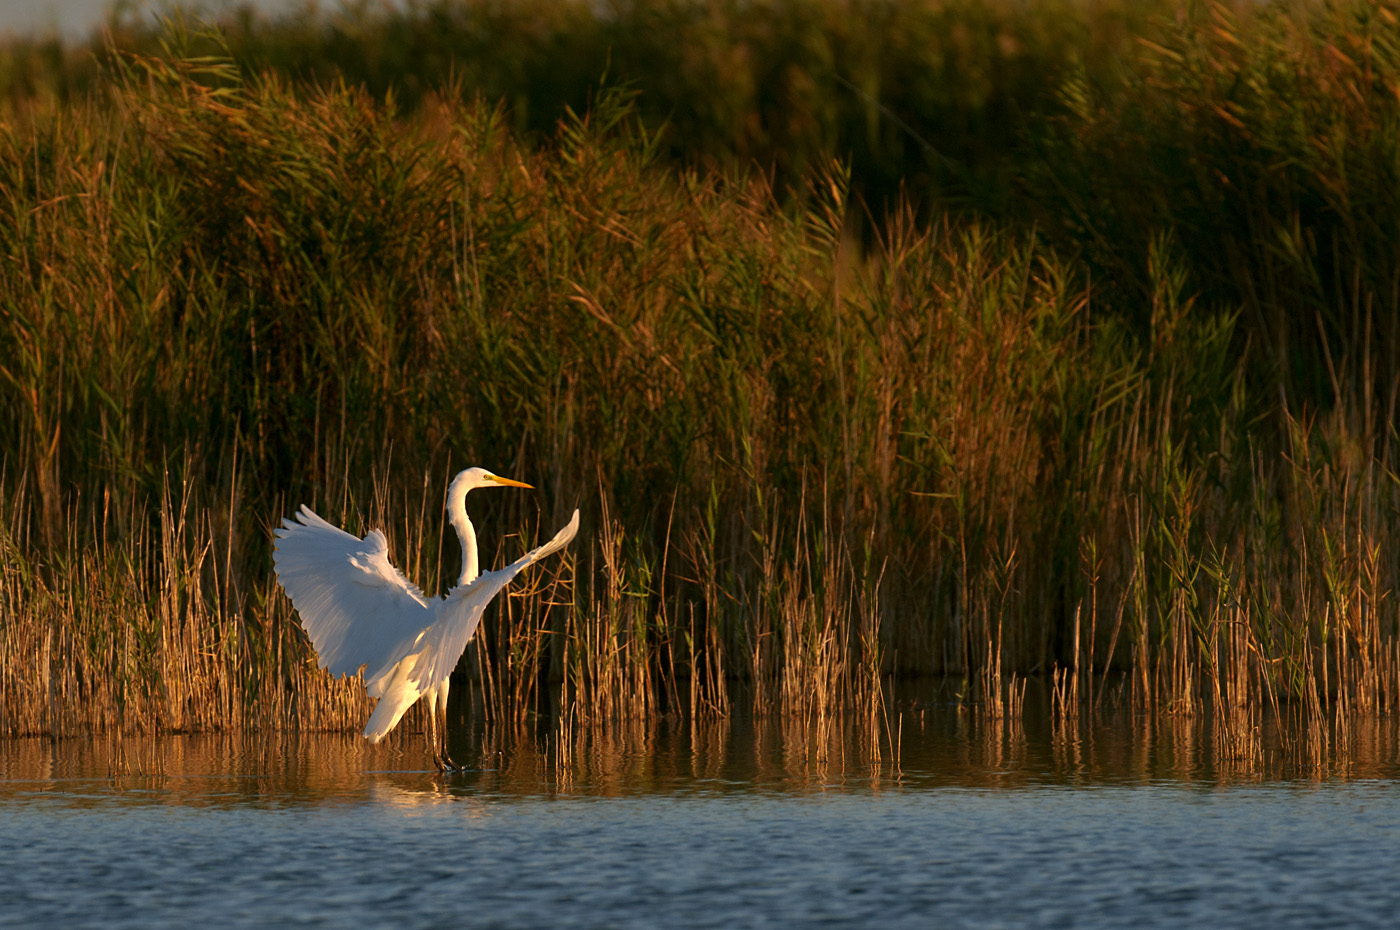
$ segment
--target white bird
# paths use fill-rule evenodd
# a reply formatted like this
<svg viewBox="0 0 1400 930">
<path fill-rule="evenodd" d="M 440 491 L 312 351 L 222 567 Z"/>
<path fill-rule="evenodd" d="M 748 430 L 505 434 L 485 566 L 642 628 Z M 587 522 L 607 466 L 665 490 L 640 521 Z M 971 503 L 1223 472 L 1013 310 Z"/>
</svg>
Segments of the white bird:
<svg viewBox="0 0 1400 930">
<path fill-rule="evenodd" d="M 379 699 L 363 733 L 372 744 L 381 741 L 415 702 L 426 695 L 429 707 L 429 741 L 435 764 L 442 770 L 454 765 L 446 753 L 446 708 L 451 672 L 480 624 L 485 607 L 515 575 L 531 564 L 567 546 L 578 530 L 579 512 L 549 541 L 502 569 L 479 574 L 476 534 L 465 510 L 465 494 L 475 488 L 503 486 L 533 488 L 530 484 L 503 478 L 477 466 L 458 473 L 448 488 L 446 511 L 461 543 L 463 562 L 459 580 L 444 597 L 430 600 L 389 562 L 386 536 L 376 528 L 360 539 L 332 525 L 303 505 L 294 520 L 286 518 L 276 532 L 275 570 L 317 652 L 319 664 L 335 675 L 353 675 L 363 667 L 367 693 Z M 443 715 L 441 744 L 437 734 L 439 706 Z"/>
</svg>

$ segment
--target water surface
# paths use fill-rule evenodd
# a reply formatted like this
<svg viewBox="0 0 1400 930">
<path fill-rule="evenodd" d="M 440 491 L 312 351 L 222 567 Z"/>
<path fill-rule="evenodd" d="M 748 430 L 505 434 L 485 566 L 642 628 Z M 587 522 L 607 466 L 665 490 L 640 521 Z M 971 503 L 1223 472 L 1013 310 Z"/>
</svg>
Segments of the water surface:
<svg viewBox="0 0 1400 930">
<path fill-rule="evenodd" d="M 1320 755 L 1276 739 L 1250 760 L 1223 757 L 1204 722 L 1124 719 L 1066 726 L 1032 714 L 1014 725 L 936 706 L 895 716 L 892 737 L 878 748 L 854 725 L 807 726 L 772 719 L 699 725 L 677 722 L 560 734 L 545 727 L 463 726 L 454 733 L 453 753 L 470 768 L 449 777 L 422 770 L 421 736 L 407 732 L 379 748 L 347 735 L 4 741 L 0 751 L 0 926 L 129 927 L 323 926 L 616 927 L 971 927 L 1392 926 L 1400 907 L 1400 795 L 1394 725 L 1372 720 Z"/>
</svg>

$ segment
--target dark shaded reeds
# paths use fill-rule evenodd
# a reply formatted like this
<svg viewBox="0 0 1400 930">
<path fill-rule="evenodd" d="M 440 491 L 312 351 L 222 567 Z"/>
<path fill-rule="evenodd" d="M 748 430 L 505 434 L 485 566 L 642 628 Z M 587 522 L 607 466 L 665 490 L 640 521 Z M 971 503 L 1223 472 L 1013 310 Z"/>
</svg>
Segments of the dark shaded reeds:
<svg viewBox="0 0 1400 930">
<path fill-rule="evenodd" d="M 1028 120 L 1063 110 L 1059 89 L 1068 76 L 1087 74 L 1096 84 L 1116 83 L 1119 60 L 1136 55 L 1135 36 L 1172 6 L 1110 0 L 1046 0 L 1033 4 L 995 0 L 944 0 L 938 3 L 871 3 L 848 0 L 767 0 L 761 3 L 622 0 L 601 4 L 577 0 L 495 2 L 491 0 L 434 0 L 404 5 L 349 5 L 332 12 L 309 4 L 272 18 L 247 8 L 223 15 L 218 39 L 201 35 L 177 13 L 174 27 L 118 14 L 80 51 L 49 40 L 14 40 L 0 51 L 0 99 L 73 101 L 106 90 L 102 64 L 116 49 L 159 56 L 177 47 L 186 55 L 227 54 L 249 73 L 275 72 L 289 82 L 326 87 L 343 83 L 415 110 L 444 92 L 503 104 L 508 126 L 518 135 L 551 137 L 561 116 L 589 109 L 601 80 L 636 89 L 638 118 L 658 132 L 661 156 L 678 162 L 764 170 L 797 190 L 837 154 L 851 163 L 857 188 L 878 206 L 915 192 L 939 203 L 1004 200 L 1018 167 L 1009 147 Z"/>
</svg>

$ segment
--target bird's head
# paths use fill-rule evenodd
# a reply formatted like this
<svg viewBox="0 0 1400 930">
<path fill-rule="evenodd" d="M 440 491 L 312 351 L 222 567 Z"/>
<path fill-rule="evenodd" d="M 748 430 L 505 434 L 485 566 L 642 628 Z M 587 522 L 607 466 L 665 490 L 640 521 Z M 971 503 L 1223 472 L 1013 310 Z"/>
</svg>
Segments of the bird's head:
<svg viewBox="0 0 1400 930">
<path fill-rule="evenodd" d="M 475 467 L 460 471 L 454 478 L 449 487 L 449 497 L 464 496 L 468 491 L 479 488 L 500 487 L 515 487 L 533 489 L 532 485 L 511 479 L 498 476 L 483 468 Z"/>
</svg>

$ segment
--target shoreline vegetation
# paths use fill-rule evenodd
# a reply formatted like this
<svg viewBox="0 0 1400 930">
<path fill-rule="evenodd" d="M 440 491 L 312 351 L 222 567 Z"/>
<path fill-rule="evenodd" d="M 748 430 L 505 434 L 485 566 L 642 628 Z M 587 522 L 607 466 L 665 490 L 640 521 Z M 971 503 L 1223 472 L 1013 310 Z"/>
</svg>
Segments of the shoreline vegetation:
<svg viewBox="0 0 1400 930">
<path fill-rule="evenodd" d="M 459 672 L 486 719 L 517 723 L 544 711 L 578 724 L 755 711 L 821 721 L 854 714 L 892 745 L 888 677 L 950 676 L 973 712 L 1013 727 L 1028 678 L 1045 682 L 1060 720 L 1082 719 L 1115 702 L 1146 712 L 1209 717 L 1240 758 L 1258 752 L 1262 715 L 1298 722 L 1316 743 L 1346 739 L 1353 721 L 1400 711 L 1395 408 L 1400 382 L 1400 24 L 1394 3 L 958 3 L 866 5 L 826 0 L 739 4 L 620 3 L 609 21 L 586 3 L 500 5 L 472 1 L 389 12 L 230 19 L 221 30 L 122 26 L 91 52 L 12 37 L 0 51 L 0 735 L 360 727 L 370 710 L 360 685 L 320 674 L 271 572 L 271 527 L 302 503 L 354 533 L 383 528 L 396 564 L 429 593 L 441 591 L 459 556 L 441 516 L 446 479 L 475 463 L 540 486 L 538 494 L 472 503 L 486 565 L 517 556 L 579 505 L 584 525 L 567 557 L 523 576 L 488 615 Z"/>
</svg>

